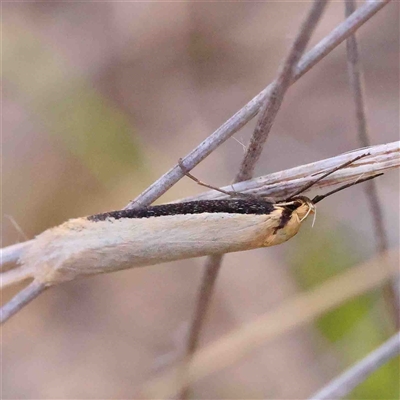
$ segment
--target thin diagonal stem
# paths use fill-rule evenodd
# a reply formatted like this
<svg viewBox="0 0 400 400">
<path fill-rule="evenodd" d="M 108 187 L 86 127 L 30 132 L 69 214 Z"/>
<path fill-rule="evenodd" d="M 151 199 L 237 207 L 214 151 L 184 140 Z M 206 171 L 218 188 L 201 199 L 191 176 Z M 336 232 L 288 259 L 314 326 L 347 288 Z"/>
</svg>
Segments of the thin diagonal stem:
<svg viewBox="0 0 400 400">
<path fill-rule="evenodd" d="M 292 84 L 298 80 L 314 66 L 346 39 L 350 35 L 363 25 L 388 3 L 391 0 L 377 0 L 367 2 L 357 9 L 354 13 L 338 26 L 300 59 L 295 71 L 295 75 Z M 255 116 L 258 112 L 271 87 L 271 84 L 256 96 L 199 145 L 190 152 L 187 156 L 182 159 L 182 163 L 188 172 L 192 169 L 241 128 Z M 136 208 L 149 205 L 162 195 L 185 175 L 178 164 L 168 171 L 150 186 L 135 199 L 126 205 L 126 209 Z M 18 259 L 18 253 L 14 251 L 7 258 L 7 262 L 16 262 Z M 28 244 L 27 241 L 18 245 Z M 4 262 L 6 256 L 4 252 Z"/>
<path fill-rule="evenodd" d="M 349 79 L 354 101 L 359 145 L 365 147 L 370 146 L 370 139 L 368 129 L 365 95 L 365 83 L 363 77 L 363 69 L 356 35 L 354 32 L 346 41 Z M 365 186 L 365 191 L 369 204 L 370 212 L 373 222 L 376 243 L 378 252 L 384 253 L 388 248 L 388 240 L 383 219 L 383 212 L 378 195 L 376 182 L 370 181 Z M 398 283 L 398 279 L 394 278 L 392 282 L 388 282 L 383 289 L 383 292 L 386 305 L 396 330 L 400 330 L 400 307 L 398 295 L 396 294 Z M 346 19 L 356 11 L 355 0 L 345 0 L 345 11 Z"/>
<path fill-rule="evenodd" d="M 295 73 L 291 84 L 293 84 L 349 36 L 372 17 L 391 0 L 376 0 L 367 2 L 323 39 L 312 49 L 301 58 L 295 70 Z M 209 155 L 219 146 L 250 121 L 259 111 L 271 89 L 273 84 L 271 84 L 256 96 L 212 134 L 201 143 L 186 156 L 182 158 L 182 163 L 188 172 Z M 149 205 L 163 194 L 185 175 L 177 163 L 172 169 L 167 172 L 135 199 L 129 203 L 126 207 L 128 209 Z"/>
<path fill-rule="evenodd" d="M 383 365 L 400 354 L 400 333 L 398 332 L 383 344 L 341 375 L 333 380 L 326 386 L 311 397 L 309 400 L 318 400 L 341 399 L 347 395 L 357 386 L 366 380 L 369 376 Z"/>
<path fill-rule="evenodd" d="M 0 324 L 2 324 L 26 305 L 42 293 L 47 287 L 41 282 L 34 281 L 22 290 L 0 309 Z"/>
<path fill-rule="evenodd" d="M 353 14 L 337 27 L 311 50 L 301 58 L 296 68 L 292 83 L 296 82 L 300 78 L 342 42 L 350 35 L 371 18 L 391 0 L 370 0 L 356 10 Z M 182 162 L 188 172 L 204 159 L 255 116 L 259 110 L 273 86 L 269 85 L 211 135 L 185 157 L 183 158 Z M 164 193 L 185 175 L 178 164 L 165 174 L 139 196 L 125 207 L 129 209 L 149 205 Z M 11 262 L 17 262 L 21 249 L 13 248 L 2 261 Z M 26 242 L 21 246 L 30 246 L 30 242 Z"/>
<path fill-rule="evenodd" d="M 190 355 L 194 353 L 198 347 L 200 336 L 200 334 L 209 305 L 210 301 L 221 264 L 222 256 L 209 256 L 206 261 L 204 275 L 203 275 L 199 291 L 194 315 L 190 329 L 187 350 L 187 354 Z M 188 394 L 186 391 L 184 398 Z"/>
<path fill-rule="evenodd" d="M 234 190 L 246 195 L 270 197 L 283 199 L 299 189 L 304 187 L 315 180 L 314 176 L 324 174 L 326 171 L 353 159 L 357 156 L 368 153 L 362 160 L 355 163 L 350 167 L 341 169 L 322 181 L 313 184 L 315 188 L 323 188 L 352 181 L 361 175 L 366 176 L 388 171 L 400 167 L 400 140 L 390 143 L 382 144 L 355 150 L 328 158 L 270 174 L 236 184 Z M 6 263 L 15 263 L 24 251 L 34 244 L 34 239 L 26 242 L 5 247 L 0 250 L 0 254 L 5 256 L 0 258 L 0 266 L 1 270 Z M 178 200 L 175 202 L 182 202 L 218 199 L 231 197 L 213 190 Z M 232 185 L 221 188 L 225 191 L 232 191 Z"/>
<path fill-rule="evenodd" d="M 235 191 L 256 196 L 272 197 L 276 199 L 285 199 L 296 191 L 314 181 L 314 188 L 323 188 L 354 181 L 361 176 L 365 177 L 398 168 L 400 164 L 400 141 L 385 144 L 377 145 L 348 152 L 332 157 L 296 167 L 259 177 L 246 181 L 235 184 L 234 187 Z M 227 198 L 227 196 L 213 190 L 179 200 L 180 201 L 206 200 Z M 352 160 L 358 156 L 369 152 L 369 155 L 364 157 L 360 160 L 355 162 L 350 166 L 340 169 L 323 180 L 315 183 L 315 177 L 330 171 L 337 166 Z M 232 189 L 232 184 L 222 188 L 227 191 Z"/>
<path fill-rule="evenodd" d="M 238 173 L 234 179 L 234 183 L 249 179 L 251 178 L 256 164 L 260 156 L 271 129 L 276 116 L 283 101 L 284 96 L 294 77 L 297 64 L 303 54 L 311 36 L 327 4 L 328 0 L 315 0 L 307 16 L 299 30 L 298 34 L 289 51 L 278 74 L 278 77 L 272 85 L 269 91 L 260 111 L 260 115 L 248 147 L 247 148 Z M 216 255 L 208 258 L 192 323 L 189 334 L 187 352 L 188 358 L 195 352 L 198 346 L 199 338 L 207 311 L 215 288 L 215 283 L 221 267 L 223 255 Z M 189 396 L 189 386 L 182 391 L 180 398 L 184 399 Z"/>
<path fill-rule="evenodd" d="M 298 294 L 250 322 L 227 334 L 195 353 L 186 367 L 186 374 L 179 379 L 177 368 L 173 367 L 161 375 L 151 379 L 143 385 L 140 394 L 136 397 L 152 399 L 170 398 L 176 395 L 182 387 L 200 380 L 236 363 L 243 358 L 248 357 L 250 353 L 278 338 L 312 322 L 323 315 L 341 306 L 352 299 L 379 288 L 398 271 L 398 250 L 396 248 L 384 255 L 380 254 L 373 259 L 356 266 L 336 276 L 331 278 L 309 291 Z M 392 267 L 390 271 L 381 269 L 380 264 L 384 256 Z"/>
<path fill-rule="evenodd" d="M 271 85 L 271 89 L 260 111 L 260 115 L 249 145 L 247 148 L 239 171 L 235 178 L 235 182 L 238 182 L 250 179 L 253 175 L 255 166 L 260 156 L 271 129 L 276 116 L 283 101 L 284 96 L 289 87 L 292 80 L 295 75 L 296 67 L 325 8 L 327 4 L 328 0 L 315 0 L 311 9 L 307 17 L 300 28 L 297 36 L 286 58 L 275 82 Z"/>
<path fill-rule="evenodd" d="M 16 262 L 25 249 L 26 250 L 33 242 L 32 240 L 24 242 L 15 244 L 2 249 L 1 248 L 0 259 L 0 269 L 3 270 L 3 266 L 8 263 Z"/>
<path fill-rule="evenodd" d="M 313 176 L 323 174 L 326 170 L 331 170 L 334 166 L 342 164 L 368 152 L 369 154 L 356 162 L 350 167 L 346 167 L 337 171 L 325 180 L 316 183 L 316 187 L 321 188 L 339 184 L 352 183 L 361 176 L 366 177 L 374 175 L 380 172 L 388 171 L 392 169 L 400 167 L 400 141 L 390 143 L 372 146 L 367 149 L 360 149 L 333 157 L 264 176 L 237 184 L 237 189 L 247 194 L 256 195 L 273 196 L 279 198 L 284 198 L 288 193 L 292 193 L 300 187 L 304 187 L 309 182 L 315 180 Z M 35 277 L 36 273 L 35 269 L 29 270 L 29 275 L 24 269 L 24 265 L 20 265 L 13 270 L 0 273 L 0 280 L 4 284 L 12 284 L 18 282 L 20 277 L 26 276 Z M 204 193 L 193 198 L 187 198 L 179 200 L 179 202 L 195 200 L 202 200 L 228 197 L 227 195 L 213 191 Z M 21 249 L 17 246 L 10 246 L 3 249 L 1 249 L 2 253 L 9 253 L 8 260 L 15 256 L 17 260 Z M 35 243 L 34 240 L 29 242 L 25 242 L 27 248 Z M 229 185 L 226 190 L 232 189 Z"/>
</svg>

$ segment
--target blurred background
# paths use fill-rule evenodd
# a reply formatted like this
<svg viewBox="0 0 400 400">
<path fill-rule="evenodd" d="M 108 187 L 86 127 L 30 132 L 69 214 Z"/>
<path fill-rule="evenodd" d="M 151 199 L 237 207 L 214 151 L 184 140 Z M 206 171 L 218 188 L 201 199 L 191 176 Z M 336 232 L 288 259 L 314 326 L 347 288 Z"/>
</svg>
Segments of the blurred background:
<svg viewBox="0 0 400 400">
<path fill-rule="evenodd" d="M 2 246 L 18 243 L 68 219 L 123 207 L 205 138 L 272 81 L 311 3 L 304 2 L 206 3 L 109 3 L 34 2 L 2 3 Z M 168 368 L 181 357 L 202 274 L 204 259 L 195 259 L 94 277 L 62 285 L 47 291 L 8 322 L 2 331 L 2 399 L 87 399 L 132 398 L 143 382 Z M 226 256 L 201 341 L 203 346 L 279 305 L 282 301 L 317 285 L 345 269 L 371 258 L 376 252 L 372 222 L 363 188 L 355 187 L 321 203 L 314 229 L 309 222 L 295 238 L 280 246 Z M 380 290 L 350 302 L 312 324 L 281 337 L 240 362 L 194 385 L 193 398 L 238 398 L 303 399 L 393 334 L 393 328 L 383 303 Z M 344 43 L 290 88 L 255 173 L 262 175 L 336 155 L 359 147 L 347 70 Z M 369 128 L 373 145 L 399 140 L 399 4 L 393 1 L 358 31 L 366 81 Z M 231 181 L 239 167 L 243 152 L 256 123 L 252 121 L 193 171 L 196 176 L 212 185 L 226 185 Z M 377 181 L 390 247 L 399 246 L 398 173 L 391 171 Z M 351 395 L 358 398 L 388 399 L 399 398 L 398 358 L 378 371 Z M 344 19 L 344 7 L 341 1 L 330 4 L 312 40 L 313 46 Z M 202 192 L 202 188 L 185 178 L 158 201 L 165 202 Z M 3 301 L 8 300 L 20 287 L 4 292 Z"/>
</svg>

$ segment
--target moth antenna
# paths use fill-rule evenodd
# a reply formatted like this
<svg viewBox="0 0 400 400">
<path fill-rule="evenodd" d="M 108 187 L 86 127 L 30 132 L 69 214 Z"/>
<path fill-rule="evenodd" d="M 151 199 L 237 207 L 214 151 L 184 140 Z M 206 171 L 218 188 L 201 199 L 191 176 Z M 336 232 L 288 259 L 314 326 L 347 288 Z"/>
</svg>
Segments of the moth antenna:
<svg viewBox="0 0 400 400">
<path fill-rule="evenodd" d="M 302 193 L 314 185 L 321 180 L 330 175 L 338 170 L 343 168 L 366 156 L 370 155 L 370 153 L 366 153 L 356 157 L 355 158 L 340 165 L 334 168 L 321 176 L 315 180 L 305 185 L 301 188 L 285 199 L 286 201 L 291 199 L 296 196 Z"/>
<path fill-rule="evenodd" d="M 383 175 L 383 173 L 381 173 L 365 178 L 361 179 L 357 179 L 356 181 L 349 183 L 331 191 L 323 195 L 318 195 L 316 196 L 311 200 L 313 204 L 315 204 L 319 202 L 325 198 L 329 196 L 342 190 L 360 183 L 362 183 L 375 178 Z"/>
</svg>

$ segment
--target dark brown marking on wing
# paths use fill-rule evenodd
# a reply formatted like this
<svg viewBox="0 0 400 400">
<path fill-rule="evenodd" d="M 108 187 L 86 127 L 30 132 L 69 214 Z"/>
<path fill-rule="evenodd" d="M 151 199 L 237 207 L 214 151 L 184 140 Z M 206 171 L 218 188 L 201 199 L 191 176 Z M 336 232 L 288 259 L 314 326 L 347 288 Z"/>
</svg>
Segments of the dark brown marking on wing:
<svg viewBox="0 0 400 400">
<path fill-rule="evenodd" d="M 92 222 L 103 221 L 108 219 L 137 218 L 141 218 L 158 217 L 176 215 L 212 213 L 250 214 L 268 215 L 276 208 L 273 202 L 260 199 L 229 199 L 227 200 L 211 200 L 195 201 L 183 203 L 178 203 L 159 205 L 133 210 L 124 210 L 114 211 L 93 215 L 86 218 Z"/>
<path fill-rule="evenodd" d="M 292 202 L 292 204 L 286 205 L 284 207 L 280 218 L 280 222 L 278 226 L 274 229 L 273 233 L 276 234 L 278 230 L 283 229 L 287 224 L 290 220 L 293 212 L 299 207 L 303 204 L 306 198 L 301 196 L 297 196 Z"/>
</svg>

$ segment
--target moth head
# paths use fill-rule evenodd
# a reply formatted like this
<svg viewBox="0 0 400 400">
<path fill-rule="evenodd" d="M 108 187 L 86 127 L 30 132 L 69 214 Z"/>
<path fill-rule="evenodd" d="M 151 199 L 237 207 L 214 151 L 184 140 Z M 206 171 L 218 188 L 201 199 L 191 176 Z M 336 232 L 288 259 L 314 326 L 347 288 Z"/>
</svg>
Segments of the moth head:
<svg viewBox="0 0 400 400">
<path fill-rule="evenodd" d="M 287 207 L 291 208 L 293 211 L 293 213 L 296 213 L 301 223 L 303 221 L 312 213 L 314 214 L 316 212 L 316 208 L 312 200 L 305 196 L 296 196 L 291 199 L 291 201 L 287 203 Z"/>
</svg>

